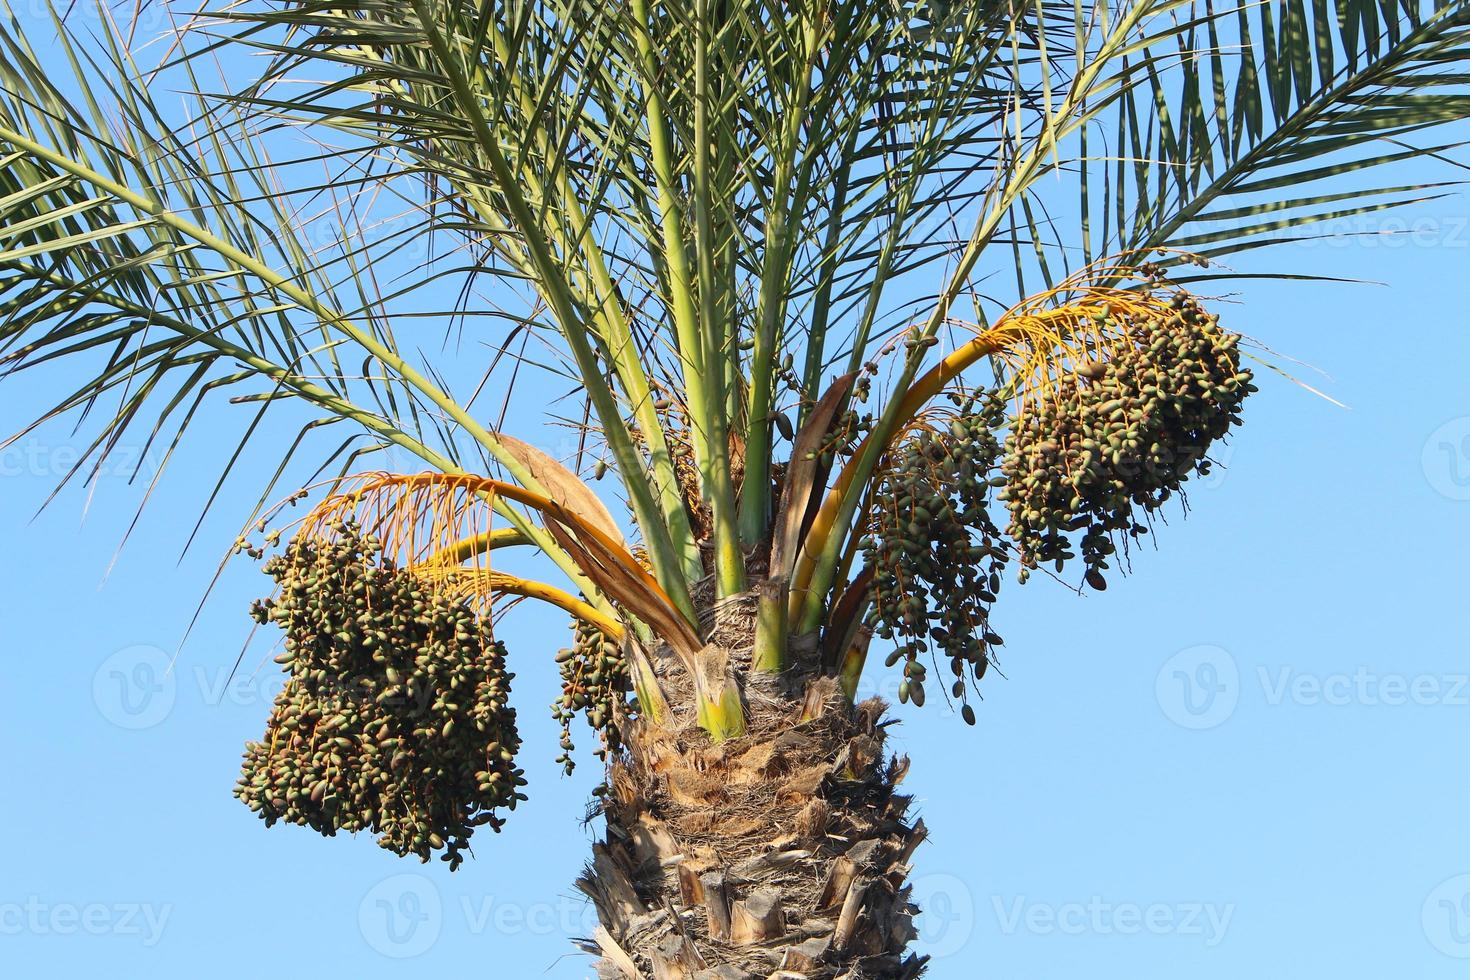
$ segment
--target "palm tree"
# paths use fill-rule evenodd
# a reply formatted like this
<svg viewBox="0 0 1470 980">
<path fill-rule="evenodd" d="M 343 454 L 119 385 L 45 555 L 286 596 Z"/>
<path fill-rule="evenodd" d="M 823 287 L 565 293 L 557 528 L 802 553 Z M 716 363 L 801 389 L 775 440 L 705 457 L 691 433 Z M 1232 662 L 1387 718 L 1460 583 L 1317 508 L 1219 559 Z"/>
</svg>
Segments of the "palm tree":
<svg viewBox="0 0 1470 980">
<path fill-rule="evenodd" d="M 1445 194 L 1447 183 L 1403 185 L 1381 176 L 1410 158 L 1454 165 L 1455 144 L 1426 134 L 1469 117 L 1470 2 L 1137 0 L 1123 3 L 771 0 L 308 1 L 229 4 L 179 20 L 157 49 L 100 14 L 87 43 L 56 14 L 57 48 L 39 57 L 16 19 L 0 31 L 0 363 L 7 374 L 63 360 L 76 382 L 36 419 L 94 418 L 93 465 L 138 430 L 169 459 L 205 401 L 224 396 L 254 412 L 247 443 L 282 417 L 302 426 L 262 488 L 236 549 L 257 557 L 290 536 L 266 567 L 282 586 L 255 613 L 285 629 L 286 686 L 263 741 L 250 745 L 239 795 L 267 819 L 378 833 L 385 847 L 457 863 L 467 835 L 522 799 L 503 650 L 490 635 L 492 619 L 523 598 L 558 604 L 575 619 L 557 716 L 591 722 L 608 768 L 596 807 L 607 827 L 581 882 L 603 925 L 587 944 L 608 977 L 915 977 L 921 972 L 905 875 L 926 831 L 897 789 L 909 765 L 884 753 L 885 704 L 856 698 L 863 670 L 902 669 L 901 699 L 922 706 L 928 689 L 968 704 L 1001 642 L 988 621 L 1004 571 L 1077 567 L 1092 589 L 1233 423 L 1252 384 L 1241 345 L 1192 292 L 1233 276 L 1218 259 Z M 512 387 L 569 388 L 575 452 L 556 459 L 486 422 L 481 392 Z M 419 354 L 436 316 L 453 337 L 503 335 L 486 365 Z M 359 472 L 389 448 L 420 459 L 423 473 Z M 501 571 L 537 554 L 566 580 L 556 586 Z M 270 499 L 313 502 L 294 524 Z M 617 474 L 616 494 L 590 490 L 588 475 Z M 226 455 L 220 483 L 237 479 L 242 446 Z M 302 456 L 316 475 L 282 490 Z"/>
</svg>

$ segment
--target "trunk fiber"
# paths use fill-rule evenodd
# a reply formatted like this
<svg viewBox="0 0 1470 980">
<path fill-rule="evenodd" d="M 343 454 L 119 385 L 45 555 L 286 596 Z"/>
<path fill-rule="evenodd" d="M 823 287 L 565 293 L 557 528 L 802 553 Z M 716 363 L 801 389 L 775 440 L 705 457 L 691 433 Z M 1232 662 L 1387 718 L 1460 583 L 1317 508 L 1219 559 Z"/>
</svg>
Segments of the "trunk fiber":
<svg viewBox="0 0 1470 980">
<path fill-rule="evenodd" d="M 896 793 L 909 761 L 885 754 L 885 704 L 877 699 L 850 706 L 832 678 L 799 667 L 780 678 L 756 673 L 741 680 L 748 727 L 746 735 L 717 744 L 693 723 L 692 694 L 676 690 L 678 668 L 661 656 L 659 669 L 676 716 L 660 727 L 634 720 L 624 733 L 626 751 L 611 763 L 600 809 L 607 827 L 578 886 L 594 901 L 602 926 L 584 948 L 600 956 L 598 975 L 609 980 L 826 980 L 907 980 L 923 973 L 925 959 L 904 952 L 915 935 L 907 876 L 914 851 L 924 836 L 923 824 L 907 822 L 908 797 Z M 730 655 L 736 678 L 748 666 L 750 617 L 738 615 L 712 636 Z"/>
</svg>

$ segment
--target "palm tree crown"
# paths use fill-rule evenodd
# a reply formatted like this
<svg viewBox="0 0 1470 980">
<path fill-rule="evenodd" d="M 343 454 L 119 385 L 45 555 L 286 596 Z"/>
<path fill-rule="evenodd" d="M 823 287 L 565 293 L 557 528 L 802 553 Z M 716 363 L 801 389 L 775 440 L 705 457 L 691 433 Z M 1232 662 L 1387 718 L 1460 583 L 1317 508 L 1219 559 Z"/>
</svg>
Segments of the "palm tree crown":
<svg viewBox="0 0 1470 980">
<path fill-rule="evenodd" d="M 558 717 L 586 714 L 610 759 L 608 823 L 650 834 L 633 845 L 612 833 L 587 885 L 610 932 L 598 949 L 614 967 L 683 976 L 716 965 L 704 943 L 757 946 L 791 925 L 784 964 L 873 961 L 853 976 L 911 976 L 902 889 L 886 891 L 920 839 L 881 760 L 882 712 L 849 705 L 874 634 L 892 641 L 904 699 L 924 703 L 929 664 L 948 658 L 963 712 L 1000 639 L 989 622 L 1002 574 L 1079 562 L 1092 589 L 1235 422 L 1253 384 L 1245 347 L 1193 293 L 1232 275 L 1217 260 L 1445 194 L 1450 183 L 1396 184 L 1393 165 L 1427 155 L 1454 171 L 1459 143 L 1437 131 L 1469 117 L 1470 3 L 1142 0 L 1117 3 L 775 0 L 310 1 L 222 4 L 181 20 L 157 48 L 111 23 L 91 42 L 56 15 L 57 48 L 40 57 L 15 19 L 0 29 L 0 360 L 6 374 L 65 360 L 80 378 L 36 419 L 93 418 L 92 465 L 138 429 L 173 453 L 204 401 L 225 395 L 254 413 L 247 442 L 283 413 L 301 428 L 265 481 L 236 550 L 292 542 L 268 567 L 282 589 L 256 616 L 284 628 L 292 682 L 248 764 L 240 795 L 269 819 L 375 831 L 398 853 L 458 852 L 468 831 L 520 797 L 503 649 L 479 631 L 505 600 L 548 600 L 578 621 Z M 802 830 L 782 863 L 745 868 L 765 889 L 745 892 L 697 861 L 658 886 L 629 870 L 691 846 L 690 813 L 710 791 L 679 780 L 681 752 L 736 785 L 770 786 L 776 757 L 791 780 L 771 804 Z M 488 422 L 483 392 L 525 392 L 533 375 L 568 395 L 575 453 L 545 453 Z M 649 910 L 654 892 L 706 908 L 698 943 L 669 952 Z M 343 671 L 382 675 L 373 708 L 320 686 Z M 421 352 L 446 336 L 494 343 L 484 365 Z M 545 583 L 511 574 L 521 553 L 546 555 L 566 581 Z M 413 455 L 426 472 L 358 474 L 387 448 Z M 786 747 L 735 759 L 717 746 L 741 737 Z M 271 499 L 314 501 L 295 524 Z M 238 479 L 239 449 L 225 456 L 220 481 Z M 417 693 L 433 700 L 433 726 L 413 710 Z M 797 748 L 774 733 L 821 728 Z M 822 879 L 807 895 L 790 869 Z M 704 729 L 697 750 L 676 733 Z"/>
</svg>

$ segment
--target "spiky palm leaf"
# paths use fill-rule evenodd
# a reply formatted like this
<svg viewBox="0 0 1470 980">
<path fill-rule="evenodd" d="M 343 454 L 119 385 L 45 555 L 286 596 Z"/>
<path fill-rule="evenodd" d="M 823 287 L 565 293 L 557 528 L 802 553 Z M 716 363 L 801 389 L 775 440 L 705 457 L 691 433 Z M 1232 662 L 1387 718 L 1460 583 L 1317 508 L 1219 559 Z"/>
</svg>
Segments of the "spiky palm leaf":
<svg viewBox="0 0 1470 980">
<path fill-rule="evenodd" d="M 751 708 L 754 726 L 818 723 L 824 697 L 851 689 L 868 656 L 862 618 L 873 574 L 852 569 L 887 460 L 945 387 L 963 376 L 1012 394 L 1048 388 L 1106 345 L 1127 343 L 1129 319 L 1167 316 L 1154 281 L 1124 281 L 1157 248 L 1193 262 L 1312 234 L 1329 223 L 1436 198 L 1450 182 L 1403 184 L 1393 165 L 1426 154 L 1452 165 L 1469 107 L 1470 2 L 1132 0 L 1122 3 L 769 0 L 506 0 L 307 0 L 224 4 L 189 19 L 152 69 L 106 17 L 100 43 L 82 42 L 58 15 L 59 48 L 41 59 L 13 18 L 0 35 L 0 372 L 73 364 L 78 379 L 36 418 L 94 418 L 93 466 L 135 429 L 175 447 L 214 394 L 253 407 L 255 421 L 229 454 L 207 511 L 268 413 L 286 411 L 301 425 L 245 523 L 253 526 L 300 454 L 330 477 L 319 512 L 425 529 L 406 565 L 435 590 L 549 600 L 626 644 L 652 754 L 660 722 L 686 712 L 718 740 L 748 731 L 738 672 L 721 641 L 746 609 L 751 676 L 821 674 L 801 704 L 778 697 Z M 482 421 L 475 403 L 505 355 L 576 390 L 583 440 L 616 470 L 638 544 L 634 548 L 574 472 Z M 845 717 L 825 733 L 816 787 L 851 776 L 886 801 L 900 772 L 853 768 L 852 745 L 881 743 L 875 717 Z M 461 330 L 476 320 L 511 323 L 510 335 L 484 370 L 453 370 L 420 353 L 424 325 Z M 488 568 L 490 550 L 528 543 L 553 558 L 573 586 L 566 591 Z M 343 481 L 362 456 L 393 446 L 411 453 L 436 473 Z M 896 805 L 882 804 L 887 876 L 918 839 Z M 668 651 L 688 674 L 689 697 L 666 696 L 669 664 L 644 648 Z M 849 410 L 870 393 L 873 371 L 882 389 L 862 439 Z M 936 351 L 964 301 L 974 335 Z M 350 437 L 319 450 L 314 430 L 346 424 Z M 618 888 L 597 886 L 600 912 L 617 919 Z M 610 818 L 636 820 L 638 794 L 610 805 Z M 181 111 L 156 95 L 167 81 L 187 89 Z M 809 787 L 794 797 L 818 810 L 835 801 Z M 1003 270 L 1010 284 L 982 296 L 979 283 Z M 458 301 L 424 307 L 456 287 Z"/>
<path fill-rule="evenodd" d="M 1470 112 L 1460 84 L 1470 10 L 1462 3 L 1306 7 L 1298 0 L 1225 10 L 1180 0 L 1106 5 L 719 3 L 608 6 L 578 2 L 494 4 L 323 0 L 278 6 L 227 5 L 190 26 L 169 69 L 198 89 L 202 60 L 236 48 L 268 53 L 269 66 L 252 85 L 190 98 L 192 117 L 170 122 L 118 32 L 100 49 L 76 45 L 57 21 L 80 101 L 53 82 L 15 26 L 7 33 L 3 117 L 5 362 L 9 371 L 88 353 L 96 372 L 42 417 L 87 411 L 105 397 L 119 400 L 92 447 L 103 453 L 137 423 L 176 442 L 208 394 L 247 385 L 261 415 L 288 398 L 320 412 L 309 428 L 348 419 L 368 433 L 368 449 L 396 443 L 444 472 L 463 472 L 461 436 L 515 480 L 543 490 L 524 457 L 472 416 L 430 369 L 400 351 L 374 271 L 409 240 L 447 235 L 474 275 L 529 286 L 534 294 L 519 329 L 553 331 L 619 475 L 658 581 L 688 617 L 691 586 L 706 574 L 690 508 L 708 513 L 719 594 L 745 588 L 746 555 L 766 542 L 774 513 L 767 478 L 735 482 L 732 448 L 751 474 L 771 470 L 779 389 L 792 388 L 803 421 L 817 403 L 828 367 L 860 368 L 910 306 L 884 303 L 937 258 L 950 267 L 892 380 L 892 392 L 801 550 L 800 630 L 818 626 L 877 464 L 904 420 L 925 351 L 993 245 L 1032 243 L 1035 262 L 1001 261 L 1048 278 L 1103 249 L 1135 255 L 1165 244 L 1220 255 L 1326 220 L 1423 200 L 1438 184 L 1310 195 L 1316 183 L 1351 172 L 1375 172 L 1409 155 L 1405 139 Z M 1085 217 L 1076 241 L 1048 245 L 1037 181 L 1051 172 L 1075 175 Z M 501 511 L 591 595 L 598 591 L 566 550 L 502 498 Z M 363 242 L 361 199 L 396 196 L 411 218 L 397 231 Z M 283 162 L 266 152 L 283 125 L 336 134 Z M 312 248 L 301 220 L 310 208 L 343 216 L 335 249 Z M 398 301 L 465 267 L 431 261 L 406 270 Z M 977 223 L 964 246 L 924 230 L 970 213 Z M 669 392 L 678 392 L 683 425 L 670 428 Z M 1115 129 L 1111 150 L 1092 150 Z"/>
</svg>

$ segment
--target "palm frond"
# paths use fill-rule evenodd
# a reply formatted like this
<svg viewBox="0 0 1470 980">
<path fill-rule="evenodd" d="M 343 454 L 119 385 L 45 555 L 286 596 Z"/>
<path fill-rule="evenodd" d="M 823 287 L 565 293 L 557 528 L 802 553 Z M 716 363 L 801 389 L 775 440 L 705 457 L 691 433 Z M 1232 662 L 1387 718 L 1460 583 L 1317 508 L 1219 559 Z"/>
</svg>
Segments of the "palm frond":
<svg viewBox="0 0 1470 980">
<path fill-rule="evenodd" d="M 461 470 L 460 448 L 450 432 L 427 430 L 425 420 L 444 417 L 519 479 L 531 479 L 523 466 L 442 387 L 433 383 L 399 352 L 371 279 L 359 266 L 314 248 L 278 185 L 279 167 L 263 160 L 256 135 L 246 124 L 203 107 L 183 126 L 169 126 L 114 32 L 107 52 L 85 54 L 58 19 L 59 44 L 75 71 L 80 100 L 68 96 L 30 50 L 15 21 L 0 30 L 0 175 L 6 223 L 0 233 L 0 369 L 9 374 L 65 357 L 92 365 L 76 388 L 58 398 L 34 424 L 69 414 L 84 419 L 101 404 L 109 405 L 89 454 L 95 468 L 134 425 L 149 426 L 148 442 L 172 425 L 171 445 L 178 444 L 207 396 L 247 385 L 262 412 L 287 399 L 362 425 L 381 444 L 395 444 L 448 472 Z M 576 570 L 544 532 L 515 516 L 567 569 Z M 300 442 L 291 444 L 281 465 L 285 466 Z"/>
<path fill-rule="evenodd" d="M 1299 0 L 1275 0 L 1219 10 L 1211 1 L 1177 38 L 1172 52 L 1156 44 L 1132 56 L 1127 70 L 1148 80 L 1134 91 L 1113 134 L 1101 123 L 1089 134 L 1096 157 L 1077 160 L 1085 207 L 1100 233 L 1081 244 L 1101 253 L 1175 248 L 1214 258 L 1315 234 L 1354 234 L 1366 216 L 1442 198 L 1458 181 L 1407 183 L 1393 179 L 1395 167 L 1417 157 L 1438 158 L 1450 173 L 1468 168 L 1450 158 L 1463 142 L 1419 142 L 1429 131 L 1470 118 L 1470 92 L 1463 66 L 1470 55 L 1470 4 L 1440 0 L 1391 4 L 1359 3 L 1306 5 Z M 1089 184 L 1107 186 L 1105 202 L 1088 193 Z"/>
<path fill-rule="evenodd" d="M 1469 116 L 1470 0 L 1329 4 L 1296 0 L 975 3 L 805 0 L 638 0 L 612 5 L 584 0 L 308 0 L 283 5 L 227 2 L 194 17 L 156 73 L 142 74 L 115 30 L 96 49 L 62 40 L 80 99 L 53 83 L 15 25 L 0 33 L 0 365 L 9 370 L 79 357 L 90 377 L 44 415 L 99 416 L 98 452 L 135 427 L 171 448 L 207 398 L 225 390 L 263 416 L 291 404 L 363 425 L 367 441 L 342 443 L 333 458 L 399 445 L 446 472 L 502 470 L 534 490 L 536 469 L 470 411 L 501 355 L 457 398 L 458 373 L 407 355 L 392 325 L 424 323 L 401 308 L 426 291 L 458 283 L 444 334 L 471 337 L 480 299 L 536 352 L 515 359 L 574 386 L 572 422 L 616 468 L 659 584 L 682 611 L 705 575 L 722 596 L 744 589 L 747 561 L 770 543 L 778 417 L 790 407 L 807 423 L 830 379 L 891 358 L 871 437 L 848 468 L 808 576 L 819 606 L 839 573 L 881 452 L 908 417 L 906 396 L 935 364 L 934 345 L 967 299 L 981 328 L 1016 301 L 1115 254 L 1124 268 L 1162 246 L 1210 258 L 1309 235 L 1452 192 L 1456 175 L 1416 183 L 1391 175 L 1395 165 L 1424 154 L 1451 164 L 1460 143 L 1431 131 Z M 245 53 L 264 54 L 258 78 L 201 95 L 204 64 Z M 516 527 L 595 593 L 566 544 L 512 509 Z M 189 111 L 179 123 L 147 94 L 161 77 L 186 79 Z M 314 247 L 302 227 L 316 219 L 332 223 L 331 247 Z M 392 208 L 405 219 L 377 234 L 366 230 Z M 423 241 L 446 250 L 421 262 L 406 253 Z"/>
</svg>

